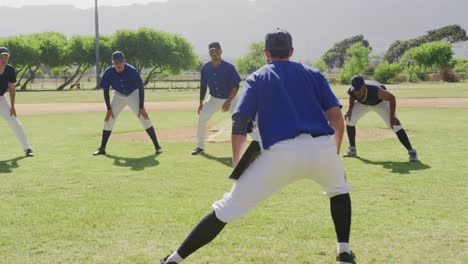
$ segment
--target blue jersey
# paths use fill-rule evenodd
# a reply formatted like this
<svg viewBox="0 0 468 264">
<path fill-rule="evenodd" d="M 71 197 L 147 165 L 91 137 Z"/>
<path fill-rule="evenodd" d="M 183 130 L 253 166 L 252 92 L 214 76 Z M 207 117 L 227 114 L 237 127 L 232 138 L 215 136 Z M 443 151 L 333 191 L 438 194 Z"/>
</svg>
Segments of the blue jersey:
<svg viewBox="0 0 468 264">
<path fill-rule="evenodd" d="M 333 93 L 326 79 L 319 71 L 305 65 L 289 61 L 273 61 L 249 76 L 245 84 L 234 114 L 239 113 L 244 114 L 254 120 L 258 117 L 257 123 L 262 140 L 263 148 L 266 149 L 277 142 L 295 137 L 302 133 L 334 135 L 334 130 L 329 124 L 324 112 L 332 107 L 341 106 L 340 102 Z"/>
<path fill-rule="evenodd" d="M 233 65 L 229 63 L 222 60 L 220 65 L 216 67 L 213 66 L 211 62 L 205 63 L 201 69 L 201 82 L 200 80 L 201 98 L 205 95 L 207 85 L 209 88 L 209 94 L 215 98 L 226 99 L 230 96 L 233 87 L 238 88 L 240 83 L 241 79 L 238 73 Z M 202 100 L 204 99 L 200 98 Z"/>
<path fill-rule="evenodd" d="M 123 73 L 118 73 L 113 66 L 108 68 L 104 73 L 100 85 L 100 87 L 104 89 L 109 89 L 110 87 L 121 94 L 127 96 L 136 90 L 144 87 L 143 82 L 140 75 L 136 69 L 136 68 L 129 64 L 126 64 Z"/>
</svg>

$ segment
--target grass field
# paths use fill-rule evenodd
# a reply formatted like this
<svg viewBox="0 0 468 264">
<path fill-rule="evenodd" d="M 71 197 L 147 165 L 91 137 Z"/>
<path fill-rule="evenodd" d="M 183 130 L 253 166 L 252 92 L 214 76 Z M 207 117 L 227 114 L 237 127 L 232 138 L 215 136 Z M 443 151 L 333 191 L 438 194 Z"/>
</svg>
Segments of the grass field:
<svg viewBox="0 0 468 264">
<path fill-rule="evenodd" d="M 468 83 L 444 83 L 434 82 L 432 83 L 387 85 L 388 89 L 398 98 L 453 98 L 468 97 Z M 19 92 L 17 98 L 17 103 L 60 103 L 68 102 L 72 103 L 85 102 L 103 102 L 102 90 L 67 90 L 65 91 L 35 91 Z M 196 101 L 199 97 L 199 89 L 175 89 L 171 90 L 151 89 L 147 89 L 145 95 L 146 100 L 151 101 Z M 332 85 L 334 91 L 339 98 L 347 98 L 347 86 L 341 85 Z"/>
<path fill-rule="evenodd" d="M 207 143 L 207 156 L 190 156 L 195 143 L 162 141 L 165 153 L 154 157 L 151 143 L 139 141 L 127 142 L 109 140 L 108 156 L 92 157 L 92 153 L 99 143 L 103 117 L 101 113 L 78 113 L 74 114 L 26 115 L 20 117 L 37 155 L 33 158 L 23 158 L 20 147 L 5 122 L 0 121 L 0 246 L 0 263 L 153 263 L 177 247 L 200 219 L 210 211 L 212 202 L 222 197 L 233 183 L 226 178 L 230 171 L 231 149 L 228 143 Z M 353 215 L 351 246 L 360 263 L 465 263 L 468 256 L 468 211 L 466 147 L 468 143 L 468 108 L 400 107 L 398 111 L 399 118 L 410 133 L 413 146 L 418 150 L 422 163 L 408 163 L 406 152 L 395 137 L 357 142 L 360 158 L 344 160 L 349 182 L 352 187 Z M 318 185 L 308 181 L 301 181 L 287 187 L 240 220 L 227 226 L 212 243 L 189 257 L 185 263 L 279 263 L 334 263 L 335 239 L 328 202 Z M 152 111 L 151 116 L 158 129 L 196 126 L 194 111 Z M 55 97 L 58 102 L 67 102 L 71 97 L 60 97 L 72 92 L 18 93 L 18 103 L 35 103 Z M 123 112 L 116 123 L 115 134 L 142 131 L 139 122 L 128 112 Z M 429 83 L 427 87 L 409 86 L 399 91 L 409 97 L 437 96 L 438 88 Z M 369 114 L 359 124 L 358 128 L 385 127 L 378 115 Z M 87 102 L 96 96 L 96 102 L 102 102 L 101 93 L 90 91 L 74 99 Z M 466 87 L 449 87 L 451 97 L 468 97 Z M 196 91 L 173 100 L 196 100 Z M 216 114 L 215 121 L 225 120 L 227 114 Z"/>
</svg>

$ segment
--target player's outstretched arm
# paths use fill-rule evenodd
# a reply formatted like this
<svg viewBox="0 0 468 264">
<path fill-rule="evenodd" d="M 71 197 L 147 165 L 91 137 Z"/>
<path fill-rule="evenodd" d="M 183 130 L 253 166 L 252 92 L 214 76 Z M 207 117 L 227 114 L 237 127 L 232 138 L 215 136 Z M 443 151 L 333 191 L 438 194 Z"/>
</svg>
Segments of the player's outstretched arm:
<svg viewBox="0 0 468 264">
<path fill-rule="evenodd" d="M 335 143 L 337 147 L 337 154 L 339 154 L 344 131 L 344 120 L 340 109 L 339 106 L 334 106 L 336 107 L 332 107 L 325 112 L 325 114 L 329 122 L 331 127 L 335 130 L 334 139 Z"/>
<path fill-rule="evenodd" d="M 396 119 L 395 115 L 396 111 L 396 99 L 394 95 L 386 90 L 380 89 L 378 93 L 378 97 L 383 100 L 385 101 L 389 101 L 390 107 L 390 116 L 391 126 L 393 129 L 393 126 L 398 124 L 400 122 Z"/>
<path fill-rule="evenodd" d="M 9 83 L 8 89 L 9 87 L 10 103 L 10 115 L 15 117 L 17 116 L 15 108 L 15 102 L 16 90 L 15 83 Z"/>
</svg>

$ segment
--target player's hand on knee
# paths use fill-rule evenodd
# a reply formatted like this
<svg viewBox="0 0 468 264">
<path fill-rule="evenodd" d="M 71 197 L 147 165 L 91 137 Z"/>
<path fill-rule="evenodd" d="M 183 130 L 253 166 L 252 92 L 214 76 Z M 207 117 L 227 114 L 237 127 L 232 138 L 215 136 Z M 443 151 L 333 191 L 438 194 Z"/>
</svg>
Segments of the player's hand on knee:
<svg viewBox="0 0 468 264">
<path fill-rule="evenodd" d="M 395 117 L 391 117 L 390 122 L 391 120 L 391 128 L 393 129 L 394 126 L 399 126 L 400 124 L 400 123 L 399 119 Z"/>
<path fill-rule="evenodd" d="M 222 111 L 225 112 L 229 111 L 231 104 L 231 102 L 229 101 L 227 101 L 223 103 L 222 107 Z"/>
<path fill-rule="evenodd" d="M 148 121 L 149 117 L 145 109 L 144 108 L 140 108 L 139 110 L 138 117 L 142 116 L 146 121 L 147 119 Z"/>
<path fill-rule="evenodd" d="M 198 108 L 197 114 L 201 114 L 199 113 L 201 112 L 203 108 L 203 104 L 201 103 Z"/>
<path fill-rule="evenodd" d="M 111 117 L 114 118 L 113 112 L 112 110 L 108 110 L 106 114 L 105 119 L 104 121 L 107 122 L 109 121 Z"/>
<path fill-rule="evenodd" d="M 352 113 L 352 112 L 348 110 L 345 114 L 344 118 L 346 119 L 344 120 L 350 120 Z"/>
<path fill-rule="evenodd" d="M 10 110 L 10 116 L 12 116 L 16 117 L 17 116 L 16 111 L 14 107 L 11 107 Z"/>
</svg>

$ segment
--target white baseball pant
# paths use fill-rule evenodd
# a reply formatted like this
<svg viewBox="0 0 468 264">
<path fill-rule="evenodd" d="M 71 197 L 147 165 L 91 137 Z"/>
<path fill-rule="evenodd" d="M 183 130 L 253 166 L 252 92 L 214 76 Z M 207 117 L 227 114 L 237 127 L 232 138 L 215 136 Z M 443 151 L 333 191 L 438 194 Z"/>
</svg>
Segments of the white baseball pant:
<svg viewBox="0 0 468 264">
<path fill-rule="evenodd" d="M 323 136 L 314 138 L 308 134 L 301 134 L 295 138 L 278 142 L 262 152 L 262 153 L 250 166 L 244 173 L 234 184 L 230 192 L 225 194 L 222 199 L 213 203 L 212 206 L 216 214 L 217 218 L 226 223 L 232 222 L 256 207 L 272 195 L 284 187 L 293 182 L 304 178 L 310 179 L 318 183 L 324 190 L 326 196 L 330 198 L 350 191 L 350 186 L 346 183 L 344 167 L 337 154 L 337 150 L 332 136 Z"/>
<path fill-rule="evenodd" d="M 104 125 L 104 130 L 112 131 L 116 120 L 121 111 L 128 105 L 133 112 L 139 119 L 140 123 L 144 126 L 145 130 L 153 126 L 153 125 L 150 119 L 146 120 L 142 115 L 138 117 L 139 109 L 139 95 L 138 90 L 136 90 L 127 96 L 121 94 L 114 90 L 114 92 L 111 103 L 111 107 L 114 117 L 114 118 L 111 117 Z"/>
<path fill-rule="evenodd" d="M 369 105 L 364 105 L 358 102 L 355 102 L 351 114 L 351 118 L 346 120 L 346 125 L 351 126 L 355 126 L 360 119 L 368 112 L 373 111 L 377 113 L 383 119 L 386 124 L 388 128 L 391 128 L 390 113 L 390 105 L 388 101 L 383 101 L 378 104 L 373 106 Z M 400 125 L 392 127 L 395 133 L 404 128 Z"/>
<path fill-rule="evenodd" d="M 214 113 L 221 110 L 222 106 L 226 101 L 226 99 L 222 99 L 211 96 L 210 95 L 204 103 L 198 118 L 197 139 L 197 147 L 203 149 L 204 149 L 205 140 L 206 134 L 206 129 L 207 123 Z M 237 104 L 237 96 L 232 100 L 229 111 L 232 114 Z"/>
<path fill-rule="evenodd" d="M 5 96 L 0 96 L 0 115 L 5 119 L 8 124 L 12 129 L 16 137 L 20 142 L 22 145 L 24 151 L 25 151 L 30 148 L 30 146 L 21 124 L 15 116 L 10 115 L 10 111 L 11 107 L 9 103 L 6 99 Z"/>
</svg>

